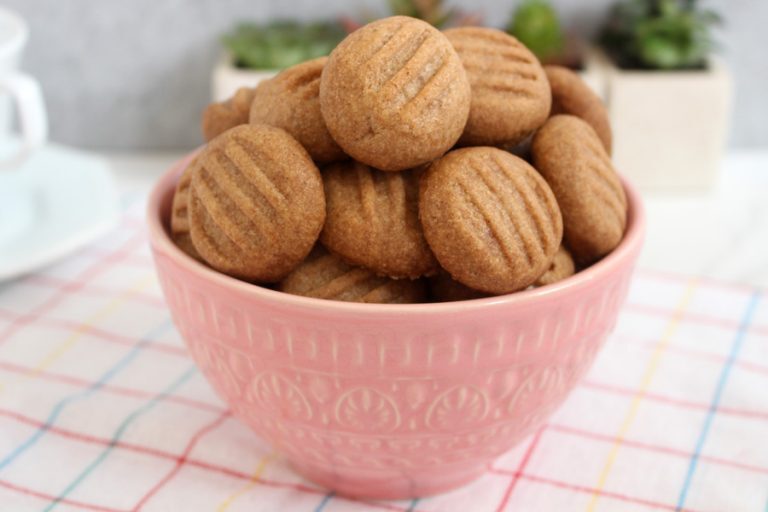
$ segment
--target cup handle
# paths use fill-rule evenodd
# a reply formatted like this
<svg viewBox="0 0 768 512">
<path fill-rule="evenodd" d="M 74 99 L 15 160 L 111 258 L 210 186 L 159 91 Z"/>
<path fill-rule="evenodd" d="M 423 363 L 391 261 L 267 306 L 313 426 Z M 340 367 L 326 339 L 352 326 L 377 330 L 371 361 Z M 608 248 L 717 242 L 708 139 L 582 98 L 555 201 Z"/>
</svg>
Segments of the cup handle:
<svg viewBox="0 0 768 512">
<path fill-rule="evenodd" d="M 36 79 L 24 73 L 12 72 L 0 78 L 0 89 L 9 93 L 16 103 L 22 140 L 22 144 L 18 151 L 13 155 L 0 162 L 2 166 L 15 165 L 28 156 L 32 151 L 46 142 L 48 133 L 48 121 L 41 88 Z"/>
</svg>

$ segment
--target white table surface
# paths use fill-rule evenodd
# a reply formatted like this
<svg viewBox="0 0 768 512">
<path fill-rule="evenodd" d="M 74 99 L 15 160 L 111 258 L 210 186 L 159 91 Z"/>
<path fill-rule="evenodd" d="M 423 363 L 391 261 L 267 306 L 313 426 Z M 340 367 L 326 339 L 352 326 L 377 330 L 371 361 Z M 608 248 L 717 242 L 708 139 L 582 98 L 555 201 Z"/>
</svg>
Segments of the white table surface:
<svg viewBox="0 0 768 512">
<path fill-rule="evenodd" d="M 707 194 L 678 195 L 644 194 L 648 218 L 648 231 L 640 263 L 641 268 L 709 278 L 750 285 L 768 286 L 768 151 L 740 151 L 730 153 L 724 164 L 719 187 Z M 152 153 L 103 153 L 113 166 L 121 193 L 133 195 L 146 193 L 156 178 L 176 160 L 182 156 L 182 152 L 156 152 Z"/>
</svg>

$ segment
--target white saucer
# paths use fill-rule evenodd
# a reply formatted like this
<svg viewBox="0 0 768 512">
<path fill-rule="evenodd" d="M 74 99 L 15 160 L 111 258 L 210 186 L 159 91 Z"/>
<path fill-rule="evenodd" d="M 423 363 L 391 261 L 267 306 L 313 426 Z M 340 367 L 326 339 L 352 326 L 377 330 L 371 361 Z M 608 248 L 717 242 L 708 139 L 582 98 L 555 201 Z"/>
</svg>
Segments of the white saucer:
<svg viewBox="0 0 768 512">
<path fill-rule="evenodd" d="M 12 171 L 0 171 L 0 281 L 19 276 L 55 261 L 110 230 L 117 222 L 120 212 L 119 202 L 109 167 L 105 161 L 92 155 L 53 144 L 49 144 L 33 153 L 19 168 Z"/>
</svg>

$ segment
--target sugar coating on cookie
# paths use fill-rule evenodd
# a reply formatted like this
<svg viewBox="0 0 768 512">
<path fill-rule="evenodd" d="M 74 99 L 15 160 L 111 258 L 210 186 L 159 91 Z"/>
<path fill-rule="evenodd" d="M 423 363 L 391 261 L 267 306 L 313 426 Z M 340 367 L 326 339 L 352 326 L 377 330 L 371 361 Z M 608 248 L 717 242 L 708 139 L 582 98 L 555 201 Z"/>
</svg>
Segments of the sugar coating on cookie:
<svg viewBox="0 0 768 512">
<path fill-rule="evenodd" d="M 557 198 L 563 216 L 565 241 L 576 261 L 582 264 L 590 264 L 612 251 L 620 242 L 623 236 L 627 219 L 627 199 L 623 188 L 609 156 L 592 127 L 580 118 L 568 115 L 559 115 L 551 118 L 536 134 L 532 146 L 533 164 L 546 180 Z"/>
<path fill-rule="evenodd" d="M 198 154 L 189 164 L 182 174 L 177 184 L 174 195 L 172 204 L 170 228 L 171 232 L 171 237 L 177 246 L 188 255 L 198 260 L 202 260 L 191 240 L 189 224 L 189 196 L 193 172 L 200 164 L 200 158 Z"/>
<path fill-rule="evenodd" d="M 561 242 L 562 234 L 562 219 L 555 197 L 540 175 L 525 161 L 500 149 L 487 147 L 462 148 L 451 152 L 432 164 L 420 181 L 420 217 L 426 238 L 440 264 L 455 279 L 471 288 L 489 293 L 502 294 L 522 289 L 533 283 L 548 267 Z"/>
<path fill-rule="evenodd" d="M 340 163 L 324 168 L 322 173 L 326 197 L 327 218 L 320 239 L 325 246 L 351 264 L 365 267 L 378 274 L 396 278 L 416 278 L 436 271 L 437 263 L 424 237 L 418 214 L 418 172 L 406 171 L 395 173 L 379 171 L 359 162 L 350 161 Z"/>
<path fill-rule="evenodd" d="M 610 156 L 612 149 L 612 134 L 608 112 L 602 101 L 592 89 L 574 72 L 567 68 L 559 66 L 546 66 L 544 67 L 552 92 L 552 102 L 551 115 L 567 114 L 576 116 L 587 122 L 595 131 Z"/>
<path fill-rule="evenodd" d="M 293 271 L 280 283 L 279 288 L 283 292 L 315 298 L 352 302 L 375 303 L 415 303 L 423 301 L 425 297 L 425 287 L 421 280 L 396 280 L 377 275 L 366 269 L 349 265 L 340 258 L 318 245 L 304 262 Z"/>
<path fill-rule="evenodd" d="M 471 86 L 472 96 L 469 118 L 459 144 L 466 146 L 478 146 L 483 145 L 509 147 L 519 144 L 544 123 L 549 115 L 551 104 L 551 94 L 545 73 L 536 56 L 514 37 L 498 29 L 479 27 L 462 27 L 446 30 L 445 34 L 460 56 Z"/>
<path fill-rule="evenodd" d="M 246 124 L 229 130 L 209 143 L 200 155 L 201 165 L 193 172 L 190 199 L 190 233 L 195 247 L 206 262 L 217 270 L 243 279 L 261 282 L 278 282 L 303 260 L 316 242 L 325 219 L 325 201 L 320 173 L 303 147 L 285 131 L 271 126 Z"/>
<path fill-rule="evenodd" d="M 538 278 L 534 284 L 535 288 L 555 283 L 569 277 L 575 273 L 575 264 L 570 253 L 565 247 L 561 245 L 554 257 L 547 271 Z"/>
<path fill-rule="evenodd" d="M 256 124 L 266 124 L 284 129 L 300 142 L 317 163 L 326 163 L 345 159 L 346 156 L 330 135 L 321 114 L 319 98 L 320 77 L 328 57 L 320 57 L 288 68 L 269 80 L 263 81 L 256 87 L 250 107 L 250 122 Z"/>
<path fill-rule="evenodd" d="M 324 68 L 320 85 L 320 102 L 322 114 L 332 136 L 345 152 L 357 160 L 382 170 L 395 171 L 413 168 L 437 158 L 453 146 L 461 134 L 469 114 L 470 86 L 458 55 L 444 35 L 426 22 L 403 16 L 395 16 L 371 23 L 357 30 L 344 39 L 331 54 Z"/>
<path fill-rule="evenodd" d="M 207 106 L 203 113 L 202 120 L 202 129 L 205 140 L 209 141 L 225 131 L 237 126 L 248 123 L 251 103 L 254 93 L 254 88 L 242 87 L 237 90 L 233 97 L 223 102 L 212 103 Z"/>
</svg>

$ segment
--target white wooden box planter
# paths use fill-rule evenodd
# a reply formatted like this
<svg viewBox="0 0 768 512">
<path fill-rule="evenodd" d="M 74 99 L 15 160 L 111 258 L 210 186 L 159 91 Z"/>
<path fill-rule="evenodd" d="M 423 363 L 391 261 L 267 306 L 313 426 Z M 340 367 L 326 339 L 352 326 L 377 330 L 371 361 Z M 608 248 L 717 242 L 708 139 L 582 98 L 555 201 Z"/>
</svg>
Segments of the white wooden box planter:
<svg viewBox="0 0 768 512">
<path fill-rule="evenodd" d="M 583 61 L 583 69 L 577 72 L 584 82 L 605 102 L 606 100 L 606 79 L 607 71 L 609 66 L 606 57 L 603 52 L 596 48 L 592 47 L 588 47 L 585 51 Z"/>
<path fill-rule="evenodd" d="M 699 192 L 711 189 L 717 182 L 726 145 L 730 118 L 732 81 L 729 72 L 720 61 L 713 59 L 705 71 L 622 71 L 609 62 L 606 77 L 606 96 L 614 137 L 614 161 L 617 169 L 642 189 L 649 191 L 674 192 Z"/>
<path fill-rule="evenodd" d="M 213 102 L 223 101 L 231 97 L 241 87 L 253 87 L 263 80 L 271 78 L 277 74 L 280 70 L 259 70 L 238 68 L 234 64 L 234 60 L 229 52 L 223 52 L 221 57 L 214 68 L 212 75 L 211 89 Z"/>
</svg>

